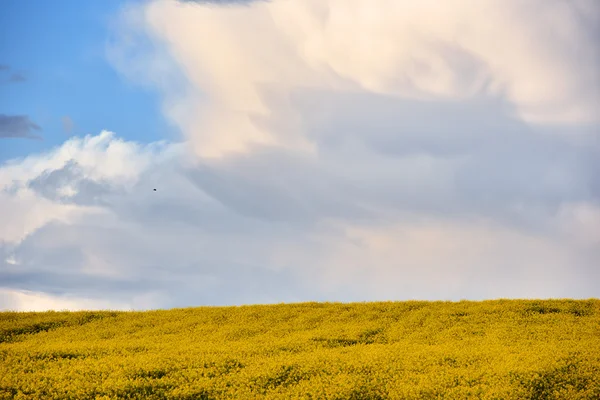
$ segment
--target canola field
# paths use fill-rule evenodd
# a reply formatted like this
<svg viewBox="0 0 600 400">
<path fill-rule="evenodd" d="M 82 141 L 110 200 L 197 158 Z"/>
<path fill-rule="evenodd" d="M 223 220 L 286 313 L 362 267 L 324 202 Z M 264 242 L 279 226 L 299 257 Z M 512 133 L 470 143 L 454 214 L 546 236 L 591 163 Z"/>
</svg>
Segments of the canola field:
<svg viewBox="0 0 600 400">
<path fill-rule="evenodd" d="M 140 312 L 90 312 L 0 313 L 0 399 L 407 399 L 600 399 L 600 300 L 514 300 L 443 302 L 308 303 L 229 307 L 206 307 Z"/>
</svg>

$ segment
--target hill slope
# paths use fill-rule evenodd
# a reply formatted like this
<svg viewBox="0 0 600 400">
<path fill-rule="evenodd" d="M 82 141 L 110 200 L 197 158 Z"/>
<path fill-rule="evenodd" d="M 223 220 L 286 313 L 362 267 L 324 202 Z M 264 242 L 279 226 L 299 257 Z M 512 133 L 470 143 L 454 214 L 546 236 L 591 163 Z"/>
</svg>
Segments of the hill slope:
<svg viewBox="0 0 600 400">
<path fill-rule="evenodd" d="M 506 399 L 600 399 L 600 300 L 553 300 L 537 301 L 499 300 L 479 302 L 438 302 L 312 303 L 233 307 L 207 307 L 141 312 L 94 312 L 0 313 L 0 399 L 9 398 L 90 398 L 216 399 L 223 398 L 408 399 L 467 398 Z"/>
</svg>

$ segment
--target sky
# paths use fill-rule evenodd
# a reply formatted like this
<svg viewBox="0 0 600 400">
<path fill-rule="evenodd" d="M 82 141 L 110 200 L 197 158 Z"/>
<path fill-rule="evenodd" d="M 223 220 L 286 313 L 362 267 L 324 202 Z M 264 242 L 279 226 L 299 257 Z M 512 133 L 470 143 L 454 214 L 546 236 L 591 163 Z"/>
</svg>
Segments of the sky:
<svg viewBox="0 0 600 400">
<path fill-rule="evenodd" d="M 312 301 L 441 300 L 516 298 L 600 298 L 600 187 L 600 4 L 595 0 L 424 0 L 118 1 L 86 2 L 76 1 L 6 0 L 0 8 L 0 310 L 95 309 L 140 309 Z"/>
<path fill-rule="evenodd" d="M 70 137 L 99 133 L 103 128 L 119 132 L 120 137 L 138 141 L 149 142 L 165 138 L 174 139 L 176 130 L 165 121 L 160 112 L 160 99 L 150 87 L 141 88 L 122 79 L 106 58 L 106 43 L 111 39 L 110 23 L 123 4 L 120 0 L 90 1 L 62 0 L 56 3 L 40 0 L 6 0 L 0 6 L 0 118 L 2 130 L 0 136 L 28 136 L 37 140 L 6 140 L 0 147 L 0 162 L 13 158 L 49 150 L 60 145 Z M 4 131 L 4 127 L 12 120 L 17 125 L 11 134 Z"/>
</svg>

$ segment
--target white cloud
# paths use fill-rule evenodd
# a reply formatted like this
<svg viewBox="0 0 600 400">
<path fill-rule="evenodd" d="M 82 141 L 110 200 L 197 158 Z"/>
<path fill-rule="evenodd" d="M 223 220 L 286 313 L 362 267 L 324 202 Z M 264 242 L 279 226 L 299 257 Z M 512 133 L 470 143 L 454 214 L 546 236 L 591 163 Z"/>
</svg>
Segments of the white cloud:
<svg viewBox="0 0 600 400">
<path fill-rule="evenodd" d="M 22 159 L 8 161 L 6 165 L 0 171 L 0 188 L 5 188 L 16 183 L 26 181 L 38 176 L 49 170 L 56 170 L 61 168 L 71 161 L 76 161 L 79 166 L 84 169 L 86 175 L 93 179 L 109 179 L 113 182 L 121 184 L 128 183 L 137 178 L 139 171 L 145 168 L 149 162 L 152 153 L 164 147 L 165 143 L 157 143 L 138 152 L 139 145 L 115 138 L 114 133 L 108 131 L 104 131 L 97 135 L 89 135 L 83 138 L 75 137 L 67 141 L 61 146 L 45 154 L 32 156 Z"/>
<path fill-rule="evenodd" d="M 5 185 L 1 193 L 3 218 L 12 217 L 12 224 L 4 225 L 0 242 L 0 308 L 33 309 L 55 308 L 142 308 L 213 304 L 232 304 L 311 300 L 444 299 L 507 297 L 596 297 L 598 242 L 594 228 L 598 202 L 556 202 L 541 195 L 532 200 L 512 192 L 522 206 L 511 208 L 496 204 L 470 209 L 463 189 L 452 181 L 464 165 L 456 164 L 453 171 L 444 174 L 445 164 L 436 165 L 436 158 L 393 158 L 365 148 L 349 170 L 346 149 L 321 147 L 323 159 L 266 149 L 247 156 L 190 163 L 179 145 L 144 146 L 122 141 L 105 133 L 85 139 L 74 138 L 55 150 L 0 167 L 0 175 L 6 176 L 6 168 L 18 179 Z M 110 159 L 123 169 L 103 173 L 77 166 L 89 159 Z M 78 189 L 76 196 L 56 196 L 64 184 Z M 106 156 L 114 144 L 128 150 Z M 486 190 L 485 183 L 474 181 L 475 189 Z M 71 149 L 71 160 L 62 159 L 65 149 Z"/>
<path fill-rule="evenodd" d="M 121 71 L 130 72 L 132 63 L 124 63 L 123 50 L 137 49 L 129 39 L 140 31 L 147 32 L 161 50 L 154 58 L 138 49 L 134 72 L 142 65 L 163 65 L 168 53 L 187 78 L 186 92 L 180 86 L 166 85 L 159 77 L 172 77 L 174 67 L 150 68 L 142 74 L 146 81 L 156 82 L 167 97 L 166 112 L 184 131 L 201 156 L 215 156 L 242 151 L 254 143 L 314 149 L 301 133 L 297 120 L 286 99 L 295 89 L 308 87 L 329 90 L 359 90 L 408 98 L 431 99 L 463 99 L 483 95 L 505 97 L 524 120 L 534 123 L 597 123 L 600 98 L 599 52 L 595 44 L 598 22 L 594 17 L 600 10 L 594 0 L 571 2 L 552 0 L 519 1 L 481 0 L 423 1 L 397 0 L 279 0 L 267 2 L 257 1 L 248 6 L 218 7 L 172 1 L 155 1 L 141 7 L 129 9 L 120 32 L 128 41 L 117 41 L 112 49 Z M 288 115 L 284 130 L 268 130 L 253 123 L 255 117 L 282 114 Z M 270 101 L 266 93 L 276 93 L 278 101 Z"/>
<path fill-rule="evenodd" d="M 598 277 L 598 271 L 593 271 L 593 265 L 585 266 L 576 251 L 552 237 L 531 234 L 502 226 L 486 220 L 462 221 L 446 221 L 441 218 L 419 221 L 405 221 L 382 227 L 348 226 L 344 228 L 345 240 L 335 239 L 323 258 L 309 264 L 312 273 L 325 273 L 325 280 L 318 284 L 324 290 L 357 292 L 371 299 L 413 298 L 418 299 L 455 299 L 462 298 L 479 299 L 509 297 L 514 298 L 583 297 L 596 295 L 595 289 L 581 281 L 579 274 Z"/>
<path fill-rule="evenodd" d="M 54 296 L 43 293 L 39 293 L 27 291 L 0 289 L 0 310 L 5 311 L 36 311 L 59 310 L 69 310 L 73 311 L 80 310 L 124 310 L 135 309 L 141 306 L 135 300 L 130 303 L 121 303 L 108 300 L 96 299 L 80 298 L 69 296 Z"/>
</svg>

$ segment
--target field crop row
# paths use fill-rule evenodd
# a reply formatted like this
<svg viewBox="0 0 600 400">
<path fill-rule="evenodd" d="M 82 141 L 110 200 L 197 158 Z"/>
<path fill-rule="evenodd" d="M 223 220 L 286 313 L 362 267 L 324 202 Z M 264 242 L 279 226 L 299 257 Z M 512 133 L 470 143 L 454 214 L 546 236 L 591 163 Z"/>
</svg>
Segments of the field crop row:
<svg viewBox="0 0 600 400">
<path fill-rule="evenodd" d="M 232 399 L 236 398 L 303 399 L 600 399 L 600 300 L 498 300 L 479 302 L 435 302 L 311 303 L 224 307 L 206 307 L 140 312 L 92 312 L 0 313 L 0 399 Z"/>
</svg>

